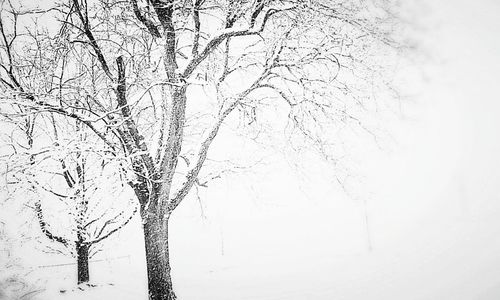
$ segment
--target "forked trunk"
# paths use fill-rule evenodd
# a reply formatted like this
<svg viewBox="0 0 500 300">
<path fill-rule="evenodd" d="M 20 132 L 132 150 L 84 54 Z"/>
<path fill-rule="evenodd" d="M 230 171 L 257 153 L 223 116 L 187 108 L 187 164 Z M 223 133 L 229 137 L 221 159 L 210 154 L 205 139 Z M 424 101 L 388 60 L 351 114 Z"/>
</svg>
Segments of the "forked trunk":
<svg viewBox="0 0 500 300">
<path fill-rule="evenodd" d="M 148 278 L 149 300 L 172 300 L 176 299 L 173 289 L 170 271 L 168 241 L 168 218 L 157 220 L 154 218 L 150 218 L 143 224 L 144 235 L 145 241 L 146 259 Z"/>
<path fill-rule="evenodd" d="M 89 245 L 85 243 L 81 242 L 77 242 L 76 244 L 77 258 L 77 280 L 78 284 L 85 283 L 89 282 Z"/>
</svg>

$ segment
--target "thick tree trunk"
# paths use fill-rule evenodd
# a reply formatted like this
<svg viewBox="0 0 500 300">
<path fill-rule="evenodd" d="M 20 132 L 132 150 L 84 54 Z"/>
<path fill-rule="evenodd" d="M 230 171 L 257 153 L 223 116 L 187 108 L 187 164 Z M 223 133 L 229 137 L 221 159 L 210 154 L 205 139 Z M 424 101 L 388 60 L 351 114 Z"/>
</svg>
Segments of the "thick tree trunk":
<svg viewBox="0 0 500 300">
<path fill-rule="evenodd" d="M 145 242 L 146 258 L 148 278 L 149 300 L 172 300 L 176 299 L 173 289 L 170 271 L 168 241 L 168 218 L 164 218 L 159 220 L 155 218 L 148 218 L 143 226 Z"/>
<path fill-rule="evenodd" d="M 89 282 L 89 245 L 85 243 L 81 242 L 77 242 L 76 244 L 77 258 L 77 280 L 78 284 L 85 283 Z"/>
</svg>

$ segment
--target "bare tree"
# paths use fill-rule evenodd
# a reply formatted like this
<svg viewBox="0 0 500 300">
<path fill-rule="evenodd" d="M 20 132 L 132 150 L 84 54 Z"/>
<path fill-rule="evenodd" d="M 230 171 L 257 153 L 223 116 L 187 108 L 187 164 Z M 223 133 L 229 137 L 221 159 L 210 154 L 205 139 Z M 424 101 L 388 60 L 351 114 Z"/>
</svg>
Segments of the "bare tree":
<svg viewBox="0 0 500 300">
<path fill-rule="evenodd" d="M 1 102 L 20 107 L 29 114 L 56 114 L 63 118 L 76 120 L 99 138 L 100 142 L 128 173 L 126 180 L 135 193 L 139 203 L 144 232 L 150 300 L 175 299 L 170 272 L 168 238 L 168 223 L 172 213 L 200 181 L 202 169 L 207 163 L 208 151 L 224 122 L 231 123 L 230 114 L 251 127 L 267 116 L 285 133 L 291 147 L 306 146 L 334 163 L 338 157 L 331 133 L 345 127 L 357 127 L 371 134 L 369 123 L 362 119 L 368 112 L 377 111 L 377 104 L 371 95 L 379 89 L 391 92 L 385 73 L 388 57 L 398 56 L 403 49 L 398 41 L 395 2 L 387 0 L 354 1 L 300 0 L 93 0 L 67 0 L 49 7 L 35 9 L 5 4 L 1 14 Z M 31 16 L 20 28 L 18 19 Z"/>
<path fill-rule="evenodd" d="M 49 122 L 43 122 L 42 118 L 27 117 L 20 123 L 3 122 L 3 124 L 14 125 L 12 130 L 4 141 L 11 147 L 12 151 L 4 156 L 8 170 L 7 183 L 15 188 L 10 191 L 12 197 L 19 196 L 26 199 L 30 194 L 34 199 L 33 203 L 27 201 L 26 205 L 33 207 L 38 225 L 44 237 L 62 247 L 52 247 L 56 252 L 75 257 L 77 262 L 77 283 L 85 283 L 90 280 L 89 261 L 100 249 L 100 244 L 129 223 L 136 211 L 111 209 L 112 201 L 105 199 L 123 194 L 120 182 L 116 180 L 109 162 L 94 145 L 91 152 L 85 144 L 92 140 L 87 137 L 86 130 L 78 121 L 71 120 L 76 137 L 65 139 L 59 136 L 60 126 L 66 122 L 56 122 L 54 115 L 49 115 Z M 43 206 L 48 206 L 51 211 L 57 210 L 56 218 L 49 218 Z M 34 129 L 49 124 L 49 131 Z M 19 115 L 20 111 L 16 112 L 12 109 L 10 114 Z M 50 138 L 50 143 L 43 141 Z"/>
</svg>

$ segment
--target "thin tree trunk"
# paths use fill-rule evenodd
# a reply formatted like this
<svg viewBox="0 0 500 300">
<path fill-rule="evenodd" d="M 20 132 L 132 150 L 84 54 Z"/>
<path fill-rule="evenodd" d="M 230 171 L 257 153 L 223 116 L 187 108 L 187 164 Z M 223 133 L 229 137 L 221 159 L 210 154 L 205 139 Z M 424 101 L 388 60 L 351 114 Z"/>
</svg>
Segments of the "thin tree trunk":
<svg viewBox="0 0 500 300">
<path fill-rule="evenodd" d="M 176 299 L 173 289 L 170 271 L 171 271 L 169 260 L 168 237 L 168 218 L 157 218 L 148 218 L 143 226 L 145 242 L 146 259 L 148 278 L 149 300 L 172 300 Z"/>
<path fill-rule="evenodd" d="M 85 283 L 89 282 L 89 245 L 80 241 L 76 243 L 77 257 L 77 280 L 78 284 Z"/>
</svg>

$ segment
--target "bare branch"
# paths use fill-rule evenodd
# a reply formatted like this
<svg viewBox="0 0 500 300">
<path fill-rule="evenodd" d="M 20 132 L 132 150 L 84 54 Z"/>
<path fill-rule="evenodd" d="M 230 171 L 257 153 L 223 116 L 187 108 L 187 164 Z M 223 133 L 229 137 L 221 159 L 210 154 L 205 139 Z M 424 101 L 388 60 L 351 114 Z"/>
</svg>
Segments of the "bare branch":
<svg viewBox="0 0 500 300">
<path fill-rule="evenodd" d="M 40 200 L 35 201 L 35 210 L 38 221 L 39 226 L 40 228 L 47 238 L 51 239 L 50 240 L 58 242 L 64 245 L 68 245 L 68 240 L 62 237 L 54 235 L 52 233 L 48 228 L 47 224 L 44 218 L 43 212 Z"/>
<path fill-rule="evenodd" d="M 200 15 L 199 11 L 203 0 L 194 0 L 192 16 L 193 15 L 194 28 L 192 51 L 192 56 L 194 57 L 198 55 L 199 42 L 200 38 L 200 30 L 201 26 L 200 19 Z"/>
<path fill-rule="evenodd" d="M 157 27 L 152 20 L 143 15 L 140 10 L 137 3 L 137 0 L 130 0 L 131 3 L 133 8 L 134 13 L 137 19 L 142 23 L 143 23 L 150 33 L 153 36 L 157 38 L 161 38 L 161 35 Z"/>
<path fill-rule="evenodd" d="M 188 193 L 193 185 L 204 163 L 208 153 L 209 148 L 216 136 L 223 122 L 229 114 L 233 111 L 237 104 L 238 104 L 239 100 L 236 100 L 231 103 L 220 115 L 217 121 L 213 126 L 208 135 L 204 140 L 199 150 L 196 162 L 194 166 L 188 173 L 185 181 L 181 188 L 174 195 L 169 205 L 168 210 L 173 211 L 180 203 L 185 197 Z"/>
<path fill-rule="evenodd" d="M 122 224 L 115 228 L 111 230 L 107 233 L 101 236 L 103 232 L 105 227 L 111 223 L 109 222 L 105 223 L 97 237 L 98 238 L 89 242 L 88 243 L 92 245 L 96 244 L 108 238 L 115 233 L 128 224 L 131 220 L 137 211 L 137 205 L 134 210 L 131 214 Z"/>
<path fill-rule="evenodd" d="M 243 29 L 239 29 L 227 28 L 216 35 L 209 41 L 200 54 L 192 59 L 188 64 L 185 69 L 182 73 L 182 78 L 188 78 L 198 66 L 201 62 L 205 60 L 207 56 L 211 53 L 225 40 L 232 37 L 255 35 L 259 34 L 264 30 L 267 23 L 270 17 L 278 12 L 282 12 L 294 9 L 296 7 L 290 7 L 285 9 L 268 9 L 266 12 L 260 25 L 255 28 L 254 24 L 249 28 Z"/>
<path fill-rule="evenodd" d="M 101 65 L 102 69 L 108 77 L 112 80 L 114 80 L 114 76 L 112 75 L 107 62 L 94 36 L 91 30 L 87 14 L 84 14 L 78 0 L 73 0 L 74 9 L 82 23 L 84 32 L 88 39 L 90 44 L 92 47 Z M 84 9 L 86 10 L 87 8 L 85 5 Z"/>
</svg>

